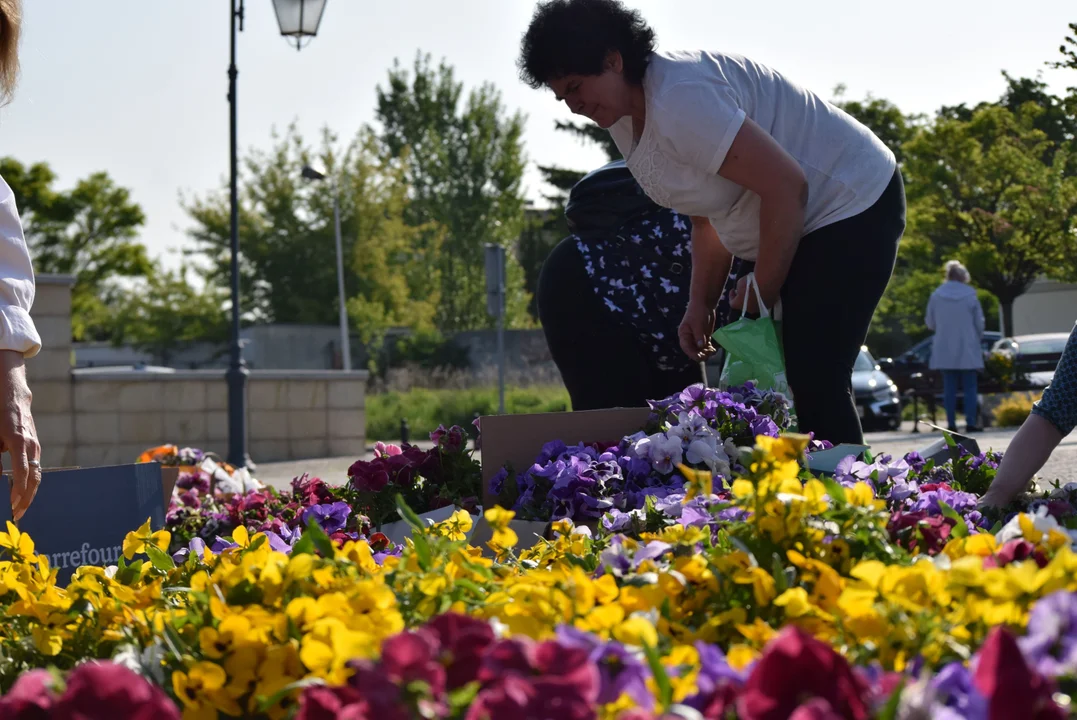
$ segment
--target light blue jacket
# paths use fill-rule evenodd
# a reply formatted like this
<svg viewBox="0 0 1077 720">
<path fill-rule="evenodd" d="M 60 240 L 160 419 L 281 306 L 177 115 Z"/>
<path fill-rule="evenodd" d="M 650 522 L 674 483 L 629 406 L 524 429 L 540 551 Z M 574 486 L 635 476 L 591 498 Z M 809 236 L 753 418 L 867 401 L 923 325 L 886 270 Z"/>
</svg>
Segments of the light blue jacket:
<svg viewBox="0 0 1077 720">
<path fill-rule="evenodd" d="M 934 370 L 979 370 L 985 366 L 981 341 L 985 327 L 983 311 L 974 288 L 964 283 L 956 281 L 947 281 L 934 292 L 929 300 L 925 322 L 928 328 L 935 333 L 929 367 Z"/>
</svg>

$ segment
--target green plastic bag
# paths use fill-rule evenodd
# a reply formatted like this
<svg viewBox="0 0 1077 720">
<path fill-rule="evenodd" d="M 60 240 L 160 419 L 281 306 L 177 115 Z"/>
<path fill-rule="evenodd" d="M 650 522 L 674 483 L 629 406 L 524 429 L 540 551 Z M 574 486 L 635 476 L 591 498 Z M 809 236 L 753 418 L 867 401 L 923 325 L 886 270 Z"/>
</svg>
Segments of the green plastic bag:
<svg viewBox="0 0 1077 720">
<path fill-rule="evenodd" d="M 790 401 L 790 412 L 796 417 L 792 405 L 793 399 L 787 380 L 779 327 L 763 303 L 754 274 L 750 273 L 747 277 L 748 288 L 755 293 L 761 316 L 757 319 L 748 318 L 746 308 L 742 313 L 741 318 L 715 331 L 712 337 L 725 351 L 726 355 L 719 383 L 719 388 L 742 385 L 750 381 L 760 388 L 782 392 Z"/>
</svg>

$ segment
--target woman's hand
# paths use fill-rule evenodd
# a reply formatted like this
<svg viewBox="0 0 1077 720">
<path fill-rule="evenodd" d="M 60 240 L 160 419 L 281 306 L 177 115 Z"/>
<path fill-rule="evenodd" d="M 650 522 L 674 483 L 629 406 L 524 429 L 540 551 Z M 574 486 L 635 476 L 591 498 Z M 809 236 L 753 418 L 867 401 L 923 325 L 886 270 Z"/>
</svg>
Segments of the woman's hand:
<svg viewBox="0 0 1077 720">
<path fill-rule="evenodd" d="M 690 300 L 678 330 L 679 339 L 682 350 L 692 359 L 697 362 L 702 362 L 716 353 L 716 347 L 709 341 L 714 331 L 715 319 L 714 309 L 701 302 L 694 300 Z"/>
<path fill-rule="evenodd" d="M 748 291 L 748 278 L 745 276 L 739 279 L 733 292 L 731 293 L 729 302 L 732 309 L 743 311 L 745 302 L 747 302 L 747 313 L 755 315 L 759 314 L 760 310 L 757 299 L 756 294 Z"/>
<path fill-rule="evenodd" d="M 41 465 L 30 465 L 30 461 L 39 462 L 41 453 L 31 409 L 32 396 L 27 384 L 23 354 L 10 350 L 0 350 L 0 450 L 9 452 L 12 459 L 10 498 L 13 518 L 17 523 L 29 507 L 35 496 L 41 481 Z"/>
</svg>

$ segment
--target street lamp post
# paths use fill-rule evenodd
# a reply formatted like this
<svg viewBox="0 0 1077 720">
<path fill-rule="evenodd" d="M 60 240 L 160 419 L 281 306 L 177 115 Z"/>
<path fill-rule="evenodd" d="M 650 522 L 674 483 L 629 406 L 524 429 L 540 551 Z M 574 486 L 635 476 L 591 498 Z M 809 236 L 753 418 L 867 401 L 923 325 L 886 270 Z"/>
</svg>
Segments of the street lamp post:
<svg viewBox="0 0 1077 720">
<path fill-rule="evenodd" d="M 347 316 L 344 280 L 341 223 L 340 216 L 339 187 L 336 181 L 331 183 L 334 207 L 334 222 L 337 268 L 337 276 L 339 303 L 339 320 L 343 370 L 351 371 L 350 337 Z M 326 173 L 308 165 L 303 168 L 302 177 L 315 181 L 328 180 Z"/>
<path fill-rule="evenodd" d="M 240 331 L 239 235 L 237 174 L 237 99 L 236 95 L 238 71 L 236 61 L 237 34 L 242 31 L 245 12 L 245 0 L 229 0 L 231 32 L 230 39 L 229 89 L 228 98 L 230 109 L 230 261 L 231 283 L 231 337 L 230 360 L 226 376 L 228 391 L 229 463 L 237 467 L 251 465 L 247 450 L 246 409 L 247 381 L 249 373 L 243 358 Z M 281 36 L 294 40 L 298 50 L 308 40 L 316 35 L 327 0 L 273 0 Z"/>
</svg>

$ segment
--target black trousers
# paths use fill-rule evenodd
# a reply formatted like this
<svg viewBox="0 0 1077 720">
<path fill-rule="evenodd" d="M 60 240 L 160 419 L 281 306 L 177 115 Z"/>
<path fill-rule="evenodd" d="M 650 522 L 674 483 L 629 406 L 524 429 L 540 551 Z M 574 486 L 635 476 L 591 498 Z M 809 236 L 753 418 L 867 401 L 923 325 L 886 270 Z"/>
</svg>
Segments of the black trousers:
<svg viewBox="0 0 1077 720">
<path fill-rule="evenodd" d="M 851 377 L 854 363 L 866 338 L 872 317 L 893 273 L 899 244 L 906 222 L 906 205 L 902 178 L 898 170 L 880 199 L 869 209 L 853 217 L 814 231 L 801 239 L 788 276 L 781 291 L 783 317 L 781 323 L 788 382 L 793 394 L 801 432 L 814 432 L 817 438 L 835 443 L 863 443 L 863 433 L 852 392 Z"/>
<path fill-rule="evenodd" d="M 601 303 L 586 272 L 574 238 L 569 237 L 559 243 L 544 262 L 537 285 L 537 301 L 540 318 L 550 351 L 569 393 L 573 410 L 583 410 L 620 407 L 645 407 L 648 400 L 662 399 L 694 383 L 703 382 L 701 369 L 688 365 L 685 370 L 659 370 L 641 339 L 628 327 L 617 322 Z"/>
</svg>

